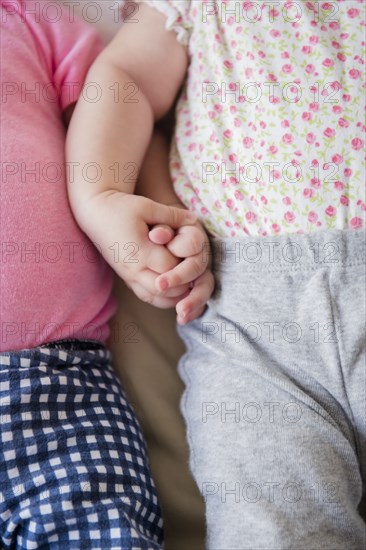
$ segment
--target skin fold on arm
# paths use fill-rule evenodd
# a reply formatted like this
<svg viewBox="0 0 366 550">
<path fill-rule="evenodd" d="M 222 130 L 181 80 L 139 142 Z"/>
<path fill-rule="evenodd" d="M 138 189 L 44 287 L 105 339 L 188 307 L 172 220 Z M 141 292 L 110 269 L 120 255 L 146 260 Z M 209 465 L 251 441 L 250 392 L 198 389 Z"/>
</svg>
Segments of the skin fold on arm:
<svg viewBox="0 0 366 550">
<path fill-rule="evenodd" d="M 186 52 L 176 39 L 175 33 L 165 31 L 165 17 L 150 7 L 141 5 L 138 24 L 124 26 L 93 64 L 87 76 L 85 87 L 97 85 L 100 92 L 98 101 L 90 103 L 84 93 L 79 100 L 70 123 L 66 146 L 67 160 L 74 165 L 73 179 L 68 185 L 70 203 L 77 222 L 102 253 L 105 259 L 141 299 L 159 307 L 177 307 L 178 322 L 187 322 L 201 312 L 213 289 L 213 278 L 200 250 L 207 239 L 203 230 L 198 230 L 198 234 L 189 250 L 183 245 L 189 241 L 183 226 L 195 226 L 198 219 L 182 207 L 172 189 L 167 167 L 161 178 L 162 168 L 155 168 L 157 176 L 148 186 L 144 186 L 144 197 L 134 195 L 137 179 L 151 139 L 155 122 L 165 116 L 173 104 L 187 71 L 188 61 Z M 133 242 L 137 244 L 139 252 L 137 263 L 115 262 L 115 241 L 123 245 Z M 159 246 L 160 240 L 148 235 L 151 225 L 164 224 L 181 233 L 166 247 Z M 85 176 L 86 167 L 94 166 L 101 177 L 92 179 Z M 132 177 L 126 178 L 123 169 L 127 165 L 137 167 Z M 158 156 L 167 164 L 167 154 Z M 159 152 L 163 145 L 155 137 Z M 131 100 L 131 89 L 134 93 Z"/>
</svg>

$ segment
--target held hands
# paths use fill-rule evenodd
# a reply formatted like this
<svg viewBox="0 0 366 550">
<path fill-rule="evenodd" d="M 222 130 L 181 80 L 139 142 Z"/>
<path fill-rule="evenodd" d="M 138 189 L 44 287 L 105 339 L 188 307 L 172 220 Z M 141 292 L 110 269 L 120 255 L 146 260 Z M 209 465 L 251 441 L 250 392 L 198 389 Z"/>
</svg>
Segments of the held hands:
<svg viewBox="0 0 366 550">
<path fill-rule="evenodd" d="M 206 234 L 194 215 L 185 209 L 160 204 L 144 197 L 115 191 L 99 194 L 92 199 L 84 211 L 88 235 L 97 246 L 105 259 L 133 292 L 143 301 L 163 309 L 176 307 L 178 324 L 186 324 L 202 314 L 206 303 L 214 290 L 214 278 L 209 268 L 210 264 L 209 242 Z M 115 250 L 116 240 L 126 252 L 116 257 Z M 129 252 L 134 248 L 134 255 Z"/>
<path fill-rule="evenodd" d="M 204 311 L 206 302 L 210 297 L 214 288 L 214 278 L 210 268 L 210 247 L 207 235 L 201 224 L 197 221 L 195 225 L 183 225 L 175 231 L 167 225 L 156 225 L 149 233 L 149 239 L 154 243 L 165 246 L 179 262 L 174 268 L 158 276 L 155 281 L 155 286 L 159 293 L 168 296 L 169 292 L 173 293 L 183 285 L 188 284 L 188 290 L 180 296 L 180 300 L 176 306 L 177 316 L 177 322 L 183 325 L 200 316 Z"/>
</svg>

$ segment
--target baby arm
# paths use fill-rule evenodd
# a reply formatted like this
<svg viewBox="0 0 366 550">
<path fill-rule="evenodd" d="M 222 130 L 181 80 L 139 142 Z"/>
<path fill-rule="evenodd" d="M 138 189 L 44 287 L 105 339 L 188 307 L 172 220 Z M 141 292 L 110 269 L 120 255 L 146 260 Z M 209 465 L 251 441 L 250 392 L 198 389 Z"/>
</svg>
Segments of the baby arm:
<svg viewBox="0 0 366 550">
<path fill-rule="evenodd" d="M 100 90 L 98 101 L 88 101 L 86 92 L 80 97 L 71 121 L 67 138 L 67 160 L 73 168 L 73 178 L 69 178 L 68 187 L 70 203 L 76 219 L 83 230 L 97 246 L 107 261 L 141 299 L 160 307 L 174 307 L 186 293 L 188 285 L 181 285 L 172 289 L 164 295 L 157 291 L 155 281 L 159 275 L 180 266 L 175 256 L 167 249 L 151 241 L 148 237 L 150 226 L 162 223 L 177 229 L 184 225 L 193 225 L 197 218 L 184 209 L 159 204 L 148 198 L 132 195 L 139 170 L 151 137 L 154 122 L 164 115 L 172 104 L 187 69 L 187 58 L 184 50 L 177 41 L 174 33 L 168 33 L 165 29 L 165 18 L 156 11 L 146 6 L 141 6 L 138 24 L 124 26 L 91 67 L 83 90 L 95 88 Z M 123 178 L 125 166 L 136 168 L 132 177 Z M 86 171 L 91 169 L 95 171 L 90 176 Z M 130 101 L 131 89 L 135 97 Z M 131 248 L 135 247 L 135 253 L 131 256 Z"/>
<path fill-rule="evenodd" d="M 181 263 L 176 267 L 158 277 L 155 282 L 156 288 L 163 296 L 171 289 L 191 282 L 192 288 L 188 295 L 184 296 L 176 307 L 178 324 L 185 324 L 200 316 L 204 309 L 207 301 L 211 296 L 214 286 L 214 278 L 210 270 L 209 239 L 200 222 L 193 225 L 182 226 L 175 231 L 169 225 L 158 225 L 152 228 L 149 233 L 150 240 L 157 244 L 165 244 L 168 250 L 176 257 L 182 259 Z M 141 170 L 136 192 L 162 204 L 177 206 L 184 209 L 184 205 L 180 202 L 173 189 L 169 171 L 169 154 L 168 145 L 163 135 L 156 129 Z"/>
</svg>

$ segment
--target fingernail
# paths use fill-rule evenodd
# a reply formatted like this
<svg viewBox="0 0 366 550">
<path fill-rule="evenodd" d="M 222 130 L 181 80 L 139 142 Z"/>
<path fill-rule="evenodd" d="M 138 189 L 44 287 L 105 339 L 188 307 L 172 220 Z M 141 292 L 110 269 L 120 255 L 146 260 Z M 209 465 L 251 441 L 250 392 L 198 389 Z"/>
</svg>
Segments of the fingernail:
<svg viewBox="0 0 366 550">
<path fill-rule="evenodd" d="M 160 284 L 160 286 L 161 290 L 165 291 L 169 288 L 169 284 L 167 280 L 165 279 L 161 279 Z"/>
<path fill-rule="evenodd" d="M 181 319 L 186 319 L 188 316 L 190 312 L 190 310 L 183 310 L 180 315 L 183 318 Z"/>
<path fill-rule="evenodd" d="M 179 315 L 177 319 L 181 324 L 184 324 L 185 323 L 187 318 L 185 314 L 183 314 L 183 313 Z"/>
</svg>

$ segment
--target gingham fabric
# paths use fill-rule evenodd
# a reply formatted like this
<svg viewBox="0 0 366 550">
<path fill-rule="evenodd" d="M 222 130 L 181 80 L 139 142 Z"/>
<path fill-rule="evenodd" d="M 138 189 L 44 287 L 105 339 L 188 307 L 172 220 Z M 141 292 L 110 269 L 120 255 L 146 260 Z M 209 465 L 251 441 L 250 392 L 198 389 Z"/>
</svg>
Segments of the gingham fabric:
<svg viewBox="0 0 366 550">
<path fill-rule="evenodd" d="M 109 351 L 101 345 L 85 342 L 78 344 L 66 343 L 0 354 L 0 403 L 1 409 L 0 448 L 0 548 L 6 550 L 22 549 L 107 550 L 156 550 L 162 548 L 162 520 L 155 489 L 148 466 L 145 446 L 139 425 L 111 365 Z"/>
</svg>

